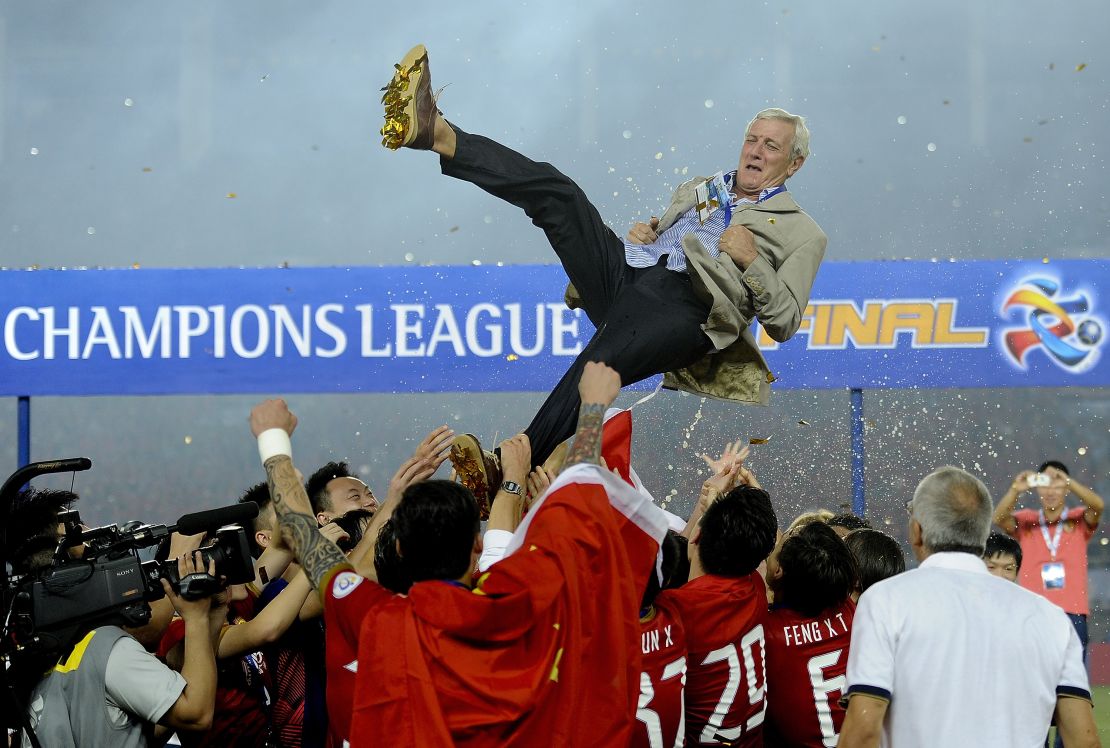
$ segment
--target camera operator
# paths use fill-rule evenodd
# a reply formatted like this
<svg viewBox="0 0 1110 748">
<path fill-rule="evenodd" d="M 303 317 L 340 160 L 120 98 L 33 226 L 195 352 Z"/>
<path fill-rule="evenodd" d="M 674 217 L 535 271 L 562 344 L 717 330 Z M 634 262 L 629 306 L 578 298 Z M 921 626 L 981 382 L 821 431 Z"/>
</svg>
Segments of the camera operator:
<svg viewBox="0 0 1110 748">
<path fill-rule="evenodd" d="M 206 730 L 211 726 L 216 686 L 213 618 L 223 618 L 223 609 L 212 609 L 212 599 L 183 600 L 166 580 L 161 581 L 166 594 L 186 623 L 184 666 L 179 674 L 168 668 L 119 626 L 94 618 L 84 622 L 74 638 L 76 643 L 66 649 L 50 671 L 34 683 L 25 681 L 31 725 L 42 746 L 113 747 L 160 745 L 170 730 Z M 57 516 L 78 497 L 69 491 L 25 491 L 20 494 L 11 513 L 8 538 L 13 571 L 20 574 L 42 574 L 52 567 L 54 552 L 64 532 Z M 178 559 L 179 578 L 205 572 L 203 556 L 199 553 Z M 29 736 L 24 735 L 23 746 L 32 746 Z M 212 563 L 207 573 L 216 571 Z"/>
</svg>

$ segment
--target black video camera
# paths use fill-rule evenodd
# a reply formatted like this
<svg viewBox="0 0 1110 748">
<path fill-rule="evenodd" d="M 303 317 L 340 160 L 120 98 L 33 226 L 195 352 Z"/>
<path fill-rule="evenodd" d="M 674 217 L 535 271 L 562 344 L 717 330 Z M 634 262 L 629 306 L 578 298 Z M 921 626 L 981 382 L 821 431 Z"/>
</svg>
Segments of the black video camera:
<svg viewBox="0 0 1110 748">
<path fill-rule="evenodd" d="M 258 506 L 250 502 L 182 516 L 175 525 L 141 525 L 124 530 L 114 525 L 85 529 L 76 510 L 63 511 L 58 517 L 64 528 L 49 568 L 36 573 L 9 577 L 9 559 L 4 557 L 4 568 L 0 573 L 0 592 L 6 624 L 0 644 L 0 656 L 14 659 L 21 655 L 40 656 L 63 652 L 73 644 L 78 633 L 100 625 L 141 626 L 150 621 L 150 602 L 164 597 L 161 579 L 168 579 L 186 599 L 198 599 L 217 592 L 224 584 L 253 582 L 255 573 L 246 530 L 232 524 L 257 516 Z M 215 540 L 200 550 L 206 563 L 215 561 L 215 574 L 199 573 L 179 578 L 176 559 L 142 562 L 139 551 L 165 541 L 175 531 L 188 535 L 215 531 Z M 91 461 L 85 458 L 31 464 L 15 472 L 0 489 L 0 527 L 4 535 L 0 551 L 7 555 L 8 518 L 21 487 L 37 475 L 90 469 Z"/>
</svg>

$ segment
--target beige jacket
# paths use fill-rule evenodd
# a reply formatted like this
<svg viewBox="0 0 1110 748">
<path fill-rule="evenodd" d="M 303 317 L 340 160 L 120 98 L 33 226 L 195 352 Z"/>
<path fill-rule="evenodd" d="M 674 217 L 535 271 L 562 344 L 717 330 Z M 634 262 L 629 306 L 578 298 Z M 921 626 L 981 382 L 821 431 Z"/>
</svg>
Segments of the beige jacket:
<svg viewBox="0 0 1110 748">
<path fill-rule="evenodd" d="M 711 305 L 707 321 L 701 326 L 714 345 L 714 351 L 692 366 L 664 374 L 664 386 L 700 395 L 748 403 L 769 404 L 771 382 L 775 380 L 748 326 L 756 318 L 772 339 L 783 343 L 797 331 L 808 303 L 812 285 L 826 248 L 827 237 L 814 220 L 804 213 L 786 190 L 758 204 L 741 204 L 733 209 L 730 225 L 743 225 L 754 234 L 759 257 L 743 272 L 724 251 L 714 260 L 697 237 L 690 233 L 682 239 L 694 292 Z M 660 218 L 657 232 L 662 233 L 695 204 L 694 187 L 707 178 L 699 176 L 677 187 L 670 205 Z M 567 288 L 566 303 L 573 309 L 581 302 L 572 284 Z"/>
</svg>

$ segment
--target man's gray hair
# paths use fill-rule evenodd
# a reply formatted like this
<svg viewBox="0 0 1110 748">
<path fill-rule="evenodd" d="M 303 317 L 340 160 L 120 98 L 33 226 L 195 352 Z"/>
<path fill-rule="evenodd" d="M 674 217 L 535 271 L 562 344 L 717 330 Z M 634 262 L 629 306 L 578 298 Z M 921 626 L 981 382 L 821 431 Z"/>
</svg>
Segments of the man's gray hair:
<svg viewBox="0 0 1110 748">
<path fill-rule="evenodd" d="M 770 108 L 759 111 L 748 124 L 745 133 L 745 138 L 756 121 L 763 119 L 772 119 L 785 121 L 794 125 L 794 133 L 790 156 L 791 161 L 798 157 L 806 158 L 810 153 L 809 143 L 810 139 L 810 134 L 803 116 L 793 114 L 781 108 Z"/>
<path fill-rule="evenodd" d="M 922 527 L 923 545 L 930 552 L 953 551 L 973 552 L 981 555 L 990 531 L 993 507 L 989 491 L 981 480 L 957 467 L 945 466 L 929 474 L 918 485 L 913 496 L 912 515 Z"/>
</svg>

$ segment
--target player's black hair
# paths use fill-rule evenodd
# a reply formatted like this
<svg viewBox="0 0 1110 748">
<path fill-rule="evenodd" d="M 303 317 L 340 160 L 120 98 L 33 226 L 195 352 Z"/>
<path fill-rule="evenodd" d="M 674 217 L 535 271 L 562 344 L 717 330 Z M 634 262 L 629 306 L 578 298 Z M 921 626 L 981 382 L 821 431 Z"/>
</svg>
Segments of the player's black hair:
<svg viewBox="0 0 1110 748">
<path fill-rule="evenodd" d="M 846 530 L 851 531 L 859 529 L 868 529 L 872 528 L 872 524 L 868 520 L 851 513 L 842 513 L 834 516 L 825 523 L 831 527 L 840 527 Z"/>
<path fill-rule="evenodd" d="M 999 554 L 1008 554 L 1014 557 L 1018 572 L 1020 571 L 1023 557 L 1021 546 L 1017 540 L 1005 534 L 997 532 L 991 532 L 986 542 L 983 558 L 988 559 Z"/>
<path fill-rule="evenodd" d="M 349 468 L 347 462 L 329 462 L 314 472 L 306 481 L 305 489 L 308 496 L 314 513 L 326 512 L 331 510 L 332 506 L 327 490 L 327 485 L 332 479 L 352 477 L 349 472 Z"/>
<path fill-rule="evenodd" d="M 267 518 L 265 510 L 271 503 L 271 499 L 267 482 L 260 482 L 248 488 L 239 499 L 239 503 L 255 502 L 259 508 L 259 513 L 250 520 L 250 527 L 249 540 L 252 557 L 258 559 L 264 550 L 256 541 L 255 534 L 264 528 L 275 532 L 277 528 L 268 527 L 263 525 Z"/>
<path fill-rule="evenodd" d="M 861 593 L 877 582 L 905 571 L 905 557 L 902 548 L 894 538 L 879 530 L 866 528 L 853 531 L 846 536 L 843 541 L 854 557 L 858 573 L 859 589 Z"/>
<path fill-rule="evenodd" d="M 374 564 L 379 584 L 394 593 L 403 594 L 408 592 L 412 585 L 412 581 L 405 568 L 403 560 L 397 552 L 393 521 L 392 518 L 385 521 L 380 528 L 375 548 Z"/>
<path fill-rule="evenodd" d="M 59 514 L 70 507 L 78 497 L 70 491 L 45 489 L 39 490 L 28 488 L 19 493 L 12 505 L 7 528 L 7 547 L 3 549 L 5 557 L 12 565 L 12 571 L 19 574 L 38 572 L 50 567 L 61 534 L 59 530 Z"/>
<path fill-rule="evenodd" d="M 1047 460 L 1039 466 L 1037 472 L 1043 473 L 1047 467 L 1052 467 L 1058 469 L 1066 475 L 1070 476 L 1070 472 L 1064 463 L 1057 460 Z"/>
<path fill-rule="evenodd" d="M 331 521 L 347 532 L 348 538 L 337 543 L 341 550 L 348 553 L 361 541 L 365 531 L 373 517 L 373 512 L 366 509 L 353 509 Z"/>
<path fill-rule="evenodd" d="M 745 485 L 736 487 L 710 505 L 701 519 L 698 549 L 703 568 L 707 573 L 729 577 L 738 577 L 752 573 L 774 548 L 777 531 L 777 519 L 768 492 Z"/>
<path fill-rule="evenodd" d="M 668 530 L 661 544 L 662 557 L 660 570 L 653 565 L 648 577 L 647 584 L 640 607 L 644 609 L 651 605 L 661 590 L 678 586 L 685 582 L 689 572 L 689 564 L 679 540 L 686 540 L 673 531 Z M 676 585 L 678 574 L 682 568 L 686 569 L 680 582 Z M 663 577 L 660 583 L 660 572 Z"/>
<path fill-rule="evenodd" d="M 430 480 L 413 483 L 404 492 L 392 516 L 393 529 L 404 566 L 413 582 L 437 579 L 444 580 L 457 580 L 470 569 L 472 549 L 480 527 L 479 509 L 471 491 L 460 484 L 444 480 Z"/>
<path fill-rule="evenodd" d="M 855 588 L 858 575 L 855 562 L 845 543 L 830 526 L 821 522 L 811 522 L 794 531 L 785 539 L 779 552 L 778 561 L 782 574 L 774 580 L 775 602 L 812 618 L 825 610 L 843 602 Z"/>
</svg>

